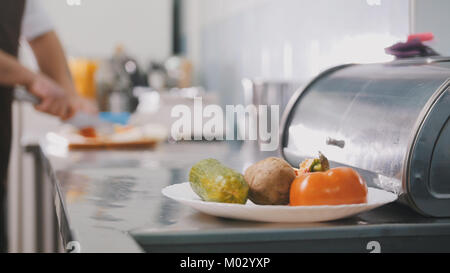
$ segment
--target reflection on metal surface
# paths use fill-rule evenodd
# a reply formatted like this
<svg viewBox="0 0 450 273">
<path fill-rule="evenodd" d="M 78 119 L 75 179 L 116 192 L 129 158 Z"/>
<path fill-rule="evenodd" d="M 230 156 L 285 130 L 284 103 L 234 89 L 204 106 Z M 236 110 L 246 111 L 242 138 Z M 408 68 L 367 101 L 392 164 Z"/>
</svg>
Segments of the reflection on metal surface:
<svg viewBox="0 0 450 273">
<path fill-rule="evenodd" d="M 164 198 L 161 202 L 161 208 L 156 221 L 164 225 L 170 225 L 176 222 L 177 217 L 179 213 L 182 208 L 182 204 L 171 202 L 168 198 Z M 166 181 L 168 184 L 166 185 L 176 184 L 187 180 L 186 174 L 190 170 L 188 169 L 174 168 L 170 170 L 170 180 Z"/>
<path fill-rule="evenodd" d="M 121 202 L 130 200 L 132 191 L 132 189 L 136 183 L 136 178 L 132 176 L 128 175 L 120 175 L 118 176 L 107 176 L 97 183 L 95 188 L 94 193 L 97 198 L 96 202 L 97 206 L 106 208 L 110 207 L 115 208 L 124 206 Z"/>
<path fill-rule="evenodd" d="M 377 179 L 374 180 L 375 184 L 379 187 L 386 190 L 390 191 L 396 194 L 400 194 L 403 193 L 401 180 L 396 178 L 383 176 L 384 175 L 378 175 Z"/>
<path fill-rule="evenodd" d="M 288 103 L 295 91 L 300 85 L 300 83 L 294 81 L 282 80 L 258 79 L 251 79 L 243 78 L 242 83 L 244 94 L 245 105 L 249 107 L 253 105 L 257 107 L 264 106 L 271 106 L 266 109 L 271 109 L 266 113 L 267 124 L 260 125 L 262 121 L 261 117 L 262 115 L 261 110 L 255 111 L 254 115 L 251 115 L 251 111 L 246 112 L 238 121 L 238 133 L 244 137 L 246 132 L 256 132 L 258 127 L 263 126 L 271 132 L 276 132 L 272 127 L 271 120 L 276 119 L 277 127 L 279 122 L 279 118 L 283 113 Z M 262 151 L 266 143 L 270 143 L 274 141 L 270 136 L 267 140 L 261 133 L 261 129 L 260 128 L 257 139 L 257 143 Z M 278 118 L 272 116 L 274 111 L 273 106 L 278 106 Z M 279 137 L 279 133 L 274 137 Z M 256 126 L 258 122 L 260 126 Z M 251 138 L 245 138 L 251 140 Z M 273 143 L 279 143 L 279 141 Z"/>
<path fill-rule="evenodd" d="M 340 148 L 344 148 L 345 146 L 345 141 L 343 140 L 338 140 L 333 138 L 327 137 L 326 142 L 327 145 L 331 145 L 336 146 Z"/>
<path fill-rule="evenodd" d="M 88 190 L 88 187 L 91 179 L 87 176 L 74 173 L 61 171 L 57 171 L 56 176 L 58 179 L 63 184 L 64 192 L 66 199 L 65 201 L 69 204 L 76 202 L 82 201 Z"/>
</svg>

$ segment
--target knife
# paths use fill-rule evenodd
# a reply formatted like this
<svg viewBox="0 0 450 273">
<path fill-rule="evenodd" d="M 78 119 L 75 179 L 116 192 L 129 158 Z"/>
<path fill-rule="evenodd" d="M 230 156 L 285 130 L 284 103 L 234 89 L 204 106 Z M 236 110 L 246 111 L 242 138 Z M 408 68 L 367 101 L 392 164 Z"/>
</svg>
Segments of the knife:
<svg viewBox="0 0 450 273">
<path fill-rule="evenodd" d="M 96 129 L 98 131 L 105 134 L 109 134 L 114 133 L 114 123 L 109 122 L 102 119 L 97 115 L 93 115 L 80 111 L 78 111 L 73 117 L 65 121 L 64 122 L 74 126 L 80 129 L 91 127 Z"/>
<path fill-rule="evenodd" d="M 20 86 L 17 86 L 14 91 L 14 99 L 20 101 L 24 102 L 28 102 L 34 105 L 36 105 L 40 103 L 40 98 L 34 95 L 27 91 L 24 87 Z"/>
<path fill-rule="evenodd" d="M 78 111 L 73 117 L 65 121 L 64 122 L 74 126 L 79 129 L 90 127 L 94 128 L 102 133 L 109 134 L 114 132 L 114 123 L 102 119 L 97 115 L 93 115 L 80 111 Z M 17 86 L 14 92 L 14 98 L 19 101 L 26 102 L 36 105 L 40 103 L 41 99 L 33 94 L 29 92 L 22 86 Z"/>
</svg>

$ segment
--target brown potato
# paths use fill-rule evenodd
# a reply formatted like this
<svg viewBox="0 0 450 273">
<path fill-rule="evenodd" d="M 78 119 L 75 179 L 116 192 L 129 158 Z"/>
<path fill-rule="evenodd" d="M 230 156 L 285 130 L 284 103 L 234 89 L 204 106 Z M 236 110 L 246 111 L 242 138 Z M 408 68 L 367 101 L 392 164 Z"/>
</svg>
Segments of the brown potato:
<svg viewBox="0 0 450 273">
<path fill-rule="evenodd" d="M 283 159 L 274 157 L 269 157 L 250 166 L 245 172 L 244 177 L 249 185 L 249 198 L 253 203 L 263 205 L 287 205 L 289 202 L 289 198 L 290 186 L 296 176 L 293 168 Z"/>
</svg>

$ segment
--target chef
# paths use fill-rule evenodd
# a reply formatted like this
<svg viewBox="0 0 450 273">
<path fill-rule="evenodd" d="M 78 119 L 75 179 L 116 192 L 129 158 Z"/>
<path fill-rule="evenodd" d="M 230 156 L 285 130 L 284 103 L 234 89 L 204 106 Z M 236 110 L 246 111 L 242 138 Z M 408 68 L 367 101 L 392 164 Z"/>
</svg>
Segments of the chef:
<svg viewBox="0 0 450 273">
<path fill-rule="evenodd" d="M 40 98 L 40 103 L 34 107 L 40 111 L 56 116 L 64 120 L 71 117 L 77 110 L 84 110 L 90 112 L 95 111 L 95 107 L 87 101 L 79 97 L 76 92 L 70 75 L 62 47 L 47 15 L 43 10 L 41 0 L 0 0 L 0 7 L 0 252 L 5 252 L 7 248 L 6 225 L 6 180 L 11 138 L 11 106 L 13 95 L 13 87 L 17 85 L 24 86 L 27 90 Z M 40 70 L 39 74 L 30 70 L 18 62 L 17 57 L 20 38 L 24 38 L 29 44 L 36 58 Z"/>
</svg>

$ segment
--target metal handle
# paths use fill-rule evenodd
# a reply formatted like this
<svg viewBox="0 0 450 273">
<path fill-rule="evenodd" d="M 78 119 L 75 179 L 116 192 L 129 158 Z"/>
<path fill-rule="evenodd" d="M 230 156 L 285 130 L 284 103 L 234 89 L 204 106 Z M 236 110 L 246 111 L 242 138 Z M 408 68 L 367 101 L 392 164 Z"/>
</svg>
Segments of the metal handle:
<svg viewBox="0 0 450 273">
<path fill-rule="evenodd" d="M 345 144 L 345 141 L 343 140 L 338 140 L 333 138 L 327 137 L 326 142 L 327 146 L 328 145 L 336 146 L 340 148 L 344 148 Z"/>
<path fill-rule="evenodd" d="M 20 86 L 18 86 L 14 91 L 14 99 L 19 101 L 32 103 L 32 104 L 36 105 L 40 103 L 41 99 L 27 91 L 24 87 Z"/>
</svg>

